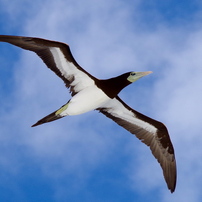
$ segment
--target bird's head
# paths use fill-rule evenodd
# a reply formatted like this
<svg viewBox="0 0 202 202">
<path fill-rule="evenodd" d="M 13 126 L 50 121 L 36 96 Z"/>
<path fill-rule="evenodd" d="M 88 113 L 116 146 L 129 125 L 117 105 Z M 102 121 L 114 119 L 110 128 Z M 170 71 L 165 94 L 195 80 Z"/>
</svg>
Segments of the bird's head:
<svg viewBox="0 0 202 202">
<path fill-rule="evenodd" d="M 142 77 L 147 75 L 153 72 L 151 71 L 148 71 L 144 72 L 130 72 L 128 77 L 127 78 L 128 81 L 132 83 L 136 81 Z"/>
</svg>

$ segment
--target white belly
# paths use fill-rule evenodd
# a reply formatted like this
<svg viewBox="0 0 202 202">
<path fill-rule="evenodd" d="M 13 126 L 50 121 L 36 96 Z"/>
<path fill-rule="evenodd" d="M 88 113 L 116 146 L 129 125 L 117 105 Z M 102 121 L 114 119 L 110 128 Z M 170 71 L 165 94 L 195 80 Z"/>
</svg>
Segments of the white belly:
<svg viewBox="0 0 202 202">
<path fill-rule="evenodd" d="M 90 87 L 86 88 L 78 93 L 74 96 L 72 98 L 69 102 L 68 105 L 67 109 L 62 112 L 61 114 L 62 116 L 71 115 L 76 115 L 80 114 L 93 110 L 97 108 L 103 104 L 110 99 L 104 92 L 95 86 Z"/>
</svg>

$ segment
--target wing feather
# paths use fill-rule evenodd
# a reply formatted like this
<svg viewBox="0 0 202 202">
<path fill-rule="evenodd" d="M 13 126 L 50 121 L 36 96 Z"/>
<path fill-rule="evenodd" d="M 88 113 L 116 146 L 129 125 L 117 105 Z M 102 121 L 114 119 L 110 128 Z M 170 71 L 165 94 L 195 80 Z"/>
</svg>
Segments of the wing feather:
<svg viewBox="0 0 202 202">
<path fill-rule="evenodd" d="M 166 183 L 171 192 L 174 192 L 176 184 L 176 175 L 177 177 L 176 164 L 174 150 L 173 146 L 168 133 L 167 129 L 164 124 L 148 117 L 134 110 L 127 105 L 117 96 L 116 98 L 112 99 L 104 105 L 98 109 L 102 113 L 133 134 L 148 146 L 149 146 L 154 156 L 161 165 Z"/>
<path fill-rule="evenodd" d="M 35 52 L 52 71 L 63 80 L 68 88 L 70 87 L 70 92 L 74 95 L 85 88 L 94 84 L 97 79 L 90 74 L 81 67 L 78 64 L 73 57 L 69 47 L 67 44 L 59 42 L 47 40 L 39 38 L 30 37 L 12 36 L 4 35 L 0 35 L 0 42 L 7 42 L 11 44 L 22 48 L 28 50 Z"/>
</svg>

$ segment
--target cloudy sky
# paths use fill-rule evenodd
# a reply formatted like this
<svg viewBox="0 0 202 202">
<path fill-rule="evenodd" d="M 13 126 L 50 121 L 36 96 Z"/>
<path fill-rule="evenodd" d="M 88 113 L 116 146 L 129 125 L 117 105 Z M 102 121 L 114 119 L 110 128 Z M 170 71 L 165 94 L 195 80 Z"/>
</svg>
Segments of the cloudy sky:
<svg viewBox="0 0 202 202">
<path fill-rule="evenodd" d="M 75 58 L 82 67 L 98 78 L 109 78 L 128 71 L 153 71 L 153 73 L 139 80 L 122 91 L 119 96 L 132 107 L 141 112 L 166 124 L 175 149 L 178 171 L 178 178 L 176 190 L 172 195 L 168 190 L 163 177 L 161 169 L 148 148 L 132 135 L 96 111 L 77 116 L 67 117 L 51 123 L 32 128 L 30 126 L 43 117 L 54 111 L 68 101 L 70 96 L 62 81 L 50 71 L 34 53 L 4 43 L 0 43 L 0 173 L 0 201 L 11 201 L 34 202 L 38 201 L 57 202 L 63 201 L 84 202 L 126 201 L 197 202 L 201 201 L 202 195 L 201 189 L 202 185 L 202 122 L 201 118 L 202 110 L 202 3 L 197 0 L 163 0 L 146 1 L 136 0 L 96 0 L 77 1 L 73 0 L 37 0 L 33 1 L 29 0 L 14 1 L 0 0 L 0 34 L 31 36 L 35 36 L 68 43 Z"/>
</svg>

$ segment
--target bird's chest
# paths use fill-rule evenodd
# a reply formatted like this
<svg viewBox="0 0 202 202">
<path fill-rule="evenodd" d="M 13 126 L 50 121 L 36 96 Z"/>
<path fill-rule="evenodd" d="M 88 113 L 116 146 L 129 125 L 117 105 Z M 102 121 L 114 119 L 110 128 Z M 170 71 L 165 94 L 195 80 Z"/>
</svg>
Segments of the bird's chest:
<svg viewBox="0 0 202 202">
<path fill-rule="evenodd" d="M 99 107 L 110 99 L 102 90 L 95 86 L 91 86 L 93 87 L 89 87 L 81 91 L 74 96 L 72 98 L 69 102 L 68 107 L 66 113 L 68 113 L 68 115 L 75 115 L 84 113 L 95 109 Z"/>
</svg>

